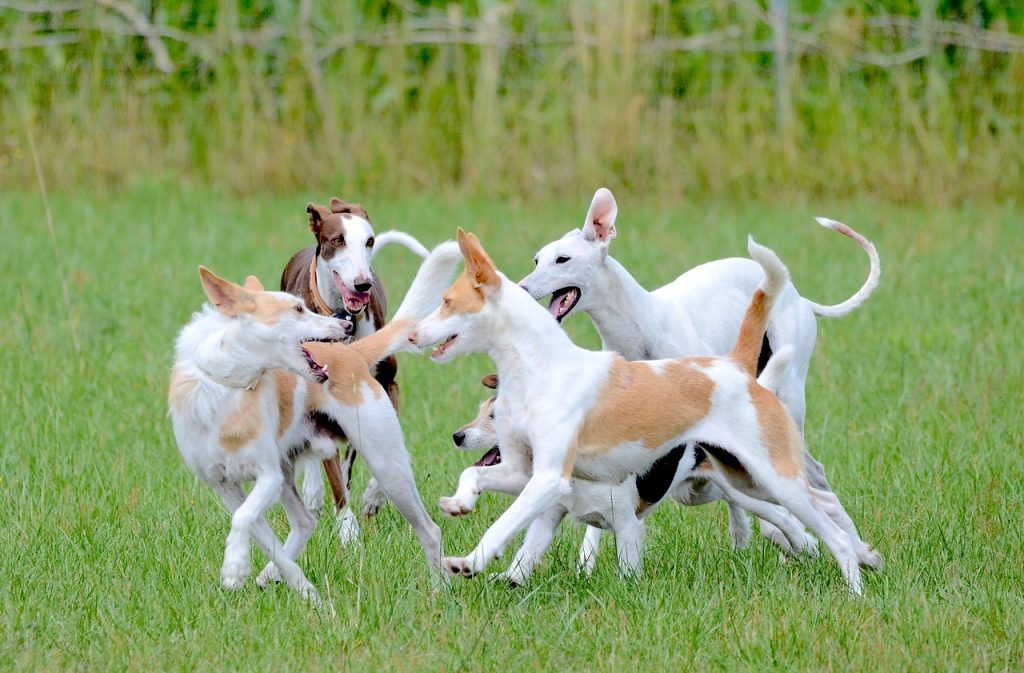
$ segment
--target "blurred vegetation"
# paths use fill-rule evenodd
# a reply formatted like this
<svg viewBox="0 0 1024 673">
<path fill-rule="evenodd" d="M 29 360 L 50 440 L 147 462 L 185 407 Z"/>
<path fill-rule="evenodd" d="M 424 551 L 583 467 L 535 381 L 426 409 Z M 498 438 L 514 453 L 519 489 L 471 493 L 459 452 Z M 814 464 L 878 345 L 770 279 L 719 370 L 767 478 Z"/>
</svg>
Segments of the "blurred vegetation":
<svg viewBox="0 0 1024 673">
<path fill-rule="evenodd" d="M 29 136 L 34 140 L 46 180 L 58 189 L 118 187 L 143 175 L 207 184 L 239 193 L 308 189 L 355 194 L 425 191 L 528 198 L 587 193 L 602 184 L 655 199 L 702 198 L 868 197 L 921 203 L 1014 199 L 1024 183 L 1024 5 L 993 0 L 802 0 L 789 4 L 785 41 L 786 76 L 780 87 L 770 6 L 753 0 L 510 2 L 285 2 L 278 0 L 215 1 L 25 0 L 0 2 L 0 188 L 36 188 Z"/>
</svg>

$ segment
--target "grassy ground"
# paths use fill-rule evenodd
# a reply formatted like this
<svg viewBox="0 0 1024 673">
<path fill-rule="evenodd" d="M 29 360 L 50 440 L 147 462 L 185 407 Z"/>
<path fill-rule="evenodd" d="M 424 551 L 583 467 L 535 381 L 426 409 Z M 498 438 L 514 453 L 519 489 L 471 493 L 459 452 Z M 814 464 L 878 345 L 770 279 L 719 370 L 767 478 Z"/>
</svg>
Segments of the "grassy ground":
<svg viewBox="0 0 1024 673">
<path fill-rule="evenodd" d="M 617 579 L 612 549 L 606 546 L 593 579 L 576 579 L 572 566 L 581 530 L 566 525 L 531 586 L 514 590 L 477 579 L 432 595 L 416 541 L 392 507 L 364 528 L 363 544 L 339 550 L 329 520 L 322 521 L 301 565 L 338 612 L 333 620 L 307 607 L 284 587 L 226 593 L 217 582 L 228 518 L 214 495 L 181 465 L 166 416 L 165 387 L 175 333 L 203 299 L 194 268 L 201 262 L 236 280 L 253 272 L 272 285 L 292 250 L 307 243 L 304 208 L 308 195 L 240 200 L 143 184 L 116 196 L 70 195 L 52 199 L 52 236 L 39 197 L 0 195 L 0 303 L 7 308 L 0 364 L 3 451 L 0 455 L 0 669 L 41 670 L 461 670 L 1019 670 L 1024 667 L 1021 424 L 1024 287 L 1019 208 L 931 211 L 852 203 L 814 209 L 853 225 L 877 242 L 884 266 L 881 288 L 864 308 L 841 321 L 822 323 L 809 385 L 808 441 L 867 539 L 889 562 L 883 574 L 867 574 L 864 598 L 848 597 L 835 564 L 827 558 L 787 565 L 759 538 L 742 554 L 730 551 L 724 506 L 684 509 L 668 503 L 651 518 L 645 577 L 633 583 Z M 620 201 L 620 234 L 612 252 L 650 288 L 703 260 L 742 253 L 748 231 L 781 252 L 802 292 L 819 302 L 838 302 L 860 285 L 868 265 L 855 244 L 813 225 L 811 208 L 713 204 L 660 210 Z M 473 458 L 450 448 L 449 434 L 475 412 L 488 362 L 479 357 L 440 367 L 415 356 L 402 356 L 403 421 L 422 493 L 452 552 L 467 552 L 508 501 L 493 494 L 466 520 L 442 520 L 435 501 L 453 490 L 458 473 Z M 523 276 L 537 247 L 582 221 L 587 194 L 559 206 L 376 199 L 366 203 L 380 230 L 401 226 L 433 244 L 461 225 L 478 232 L 498 263 L 512 277 Z M 412 255 L 398 248 L 381 253 L 378 266 L 396 300 L 415 268 Z M 582 343 L 597 345 L 587 319 L 578 316 L 568 327 Z"/>
</svg>

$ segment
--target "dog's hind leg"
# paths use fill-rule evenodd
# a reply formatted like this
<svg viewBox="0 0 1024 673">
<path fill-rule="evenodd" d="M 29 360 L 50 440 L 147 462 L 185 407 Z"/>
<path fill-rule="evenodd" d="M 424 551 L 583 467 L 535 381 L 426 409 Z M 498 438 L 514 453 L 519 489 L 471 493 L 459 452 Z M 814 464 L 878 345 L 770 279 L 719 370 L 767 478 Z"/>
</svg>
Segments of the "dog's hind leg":
<svg viewBox="0 0 1024 673">
<path fill-rule="evenodd" d="M 808 534 L 800 523 L 784 508 L 751 496 L 736 488 L 720 470 L 710 473 L 710 478 L 720 487 L 726 500 L 732 505 L 755 514 L 761 519 L 762 531 L 764 535 L 764 523 L 768 523 L 778 535 L 781 541 L 770 538 L 781 548 L 792 554 L 816 554 L 816 540 Z M 731 506 L 730 516 L 734 513 Z"/>
<path fill-rule="evenodd" d="M 313 456 L 302 456 L 296 460 L 295 472 L 297 476 L 297 480 L 301 481 L 302 498 L 307 508 L 312 512 L 319 513 L 323 508 L 325 500 L 323 481 L 319 466 L 319 461 Z"/>
<path fill-rule="evenodd" d="M 585 531 L 584 538 L 579 551 L 577 565 L 577 572 L 587 577 L 591 575 L 596 565 L 598 551 L 603 530 L 595 526 L 587 526 Z"/>
<path fill-rule="evenodd" d="M 382 395 L 375 399 L 373 391 L 367 390 L 364 403 L 353 407 L 334 402 L 322 409 L 339 422 L 389 499 L 409 523 L 417 536 L 432 570 L 439 571 L 442 553 L 440 529 L 428 515 L 418 492 L 412 470 L 410 456 L 405 447 L 397 416 L 389 400 Z"/>
<path fill-rule="evenodd" d="M 522 546 L 517 551 L 508 569 L 503 573 L 495 575 L 492 579 L 504 579 L 515 585 L 524 585 L 550 546 L 558 526 L 566 514 L 566 509 L 559 505 L 550 509 L 539 516 L 531 523 L 526 532 Z"/>
<path fill-rule="evenodd" d="M 281 467 L 285 477 L 281 495 L 281 503 L 285 510 L 290 526 L 289 534 L 283 546 L 283 552 L 289 559 L 296 561 L 302 554 L 316 527 L 316 517 L 309 511 L 300 497 L 294 485 L 293 469 L 290 463 L 284 462 Z M 274 562 L 270 560 L 257 577 L 256 582 L 258 586 L 265 587 L 269 582 L 281 581 L 281 575 Z"/>
<path fill-rule="evenodd" d="M 864 541 L 860 536 L 854 523 L 842 506 L 834 492 L 810 488 L 810 494 L 816 505 L 823 511 L 841 528 L 847 533 L 853 544 L 860 564 L 875 570 L 881 570 L 884 565 L 883 559 L 878 551 Z"/>
<path fill-rule="evenodd" d="M 335 451 L 335 461 L 337 465 L 336 477 L 331 478 L 331 469 L 327 470 L 332 483 L 332 491 L 335 495 L 335 515 L 339 540 L 343 546 L 356 541 L 359 536 L 359 525 L 357 519 L 352 510 L 349 498 L 351 491 L 351 478 L 352 470 L 357 454 L 355 449 L 350 444 L 345 448 L 344 460 L 337 462 L 337 451 Z M 333 479 L 337 479 L 337 488 Z"/>
<path fill-rule="evenodd" d="M 266 501 L 267 492 L 273 485 L 273 477 L 281 478 L 280 474 L 264 475 L 257 479 L 248 497 L 237 483 L 219 482 L 214 484 L 232 515 L 232 529 L 225 552 L 225 563 L 222 567 L 222 582 L 226 588 L 233 589 L 240 588 L 251 569 L 248 539 L 250 535 L 263 549 L 271 561 L 275 563 L 287 583 L 305 598 L 314 602 L 319 601 L 316 589 L 308 580 L 301 569 L 288 555 L 263 516 L 266 507 L 253 519 L 252 514 L 257 506 Z M 246 525 L 243 554 L 240 562 L 237 556 L 238 549 L 233 549 L 241 540 L 242 532 L 236 535 L 236 526 Z M 229 567 L 229 553 L 236 554 Z M 275 492 L 271 495 L 270 504 L 278 496 Z M 253 500 L 253 493 L 257 494 L 257 501 Z"/>
</svg>

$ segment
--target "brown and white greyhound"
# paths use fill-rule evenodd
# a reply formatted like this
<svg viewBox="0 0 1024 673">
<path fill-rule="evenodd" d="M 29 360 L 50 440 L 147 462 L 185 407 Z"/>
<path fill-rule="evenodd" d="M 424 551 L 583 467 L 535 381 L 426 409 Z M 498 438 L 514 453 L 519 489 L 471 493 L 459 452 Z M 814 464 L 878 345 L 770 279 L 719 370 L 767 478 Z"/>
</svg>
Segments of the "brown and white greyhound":
<svg viewBox="0 0 1024 673">
<path fill-rule="evenodd" d="M 359 340 L 378 331 L 386 323 L 387 301 L 383 285 L 370 266 L 376 251 L 391 243 L 400 243 L 425 259 L 428 252 L 413 236 L 392 230 L 375 237 L 368 213 L 362 205 L 332 198 L 327 206 L 309 203 L 306 208 L 316 244 L 298 251 L 287 263 L 281 278 L 281 289 L 302 298 L 308 308 L 318 314 L 335 317 L 346 325 L 348 336 Z M 323 462 L 333 496 L 341 541 L 345 543 L 358 538 L 358 524 L 348 505 L 352 466 L 356 454 L 350 443 L 342 462 L 336 453 Z M 303 499 L 310 509 L 319 510 L 323 505 L 323 487 L 314 458 L 297 463 L 297 474 L 302 475 Z M 399 408 L 399 392 L 396 380 L 397 363 L 393 355 L 376 364 L 373 374 L 390 398 L 396 412 Z M 375 479 L 371 479 L 363 496 L 365 517 L 373 516 L 387 501 Z M 320 429 L 325 433 L 333 434 L 338 441 L 346 440 L 336 427 Z"/>
</svg>

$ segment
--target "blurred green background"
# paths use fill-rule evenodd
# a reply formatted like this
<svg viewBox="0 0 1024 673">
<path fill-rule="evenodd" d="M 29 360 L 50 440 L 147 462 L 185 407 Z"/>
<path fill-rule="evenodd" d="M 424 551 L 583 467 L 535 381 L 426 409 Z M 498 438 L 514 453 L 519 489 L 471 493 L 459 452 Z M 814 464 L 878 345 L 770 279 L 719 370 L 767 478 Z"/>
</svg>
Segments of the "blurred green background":
<svg viewBox="0 0 1024 673">
<path fill-rule="evenodd" d="M 0 6 L 0 188 L 31 188 L 37 181 L 28 140 L 32 135 L 45 179 L 53 188 L 110 188 L 153 176 L 214 186 L 229 193 L 292 193 L 300 189 L 361 196 L 416 191 L 524 198 L 580 198 L 602 184 L 660 202 L 711 197 L 773 199 L 865 197 L 917 204 L 1016 199 L 1024 182 L 1024 3 L 992 0 L 636 0 L 548 2 L 241 1 L 5 0 Z"/>
</svg>

